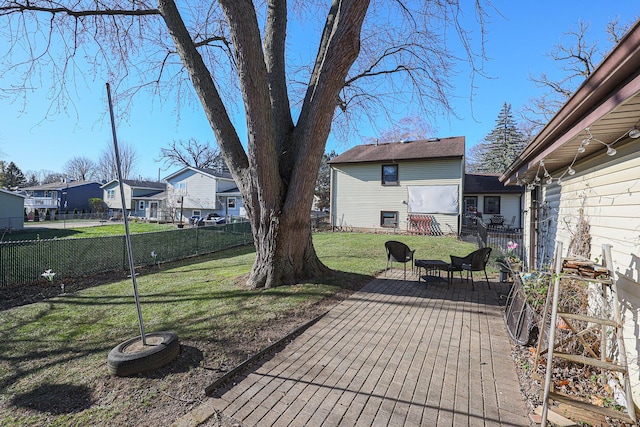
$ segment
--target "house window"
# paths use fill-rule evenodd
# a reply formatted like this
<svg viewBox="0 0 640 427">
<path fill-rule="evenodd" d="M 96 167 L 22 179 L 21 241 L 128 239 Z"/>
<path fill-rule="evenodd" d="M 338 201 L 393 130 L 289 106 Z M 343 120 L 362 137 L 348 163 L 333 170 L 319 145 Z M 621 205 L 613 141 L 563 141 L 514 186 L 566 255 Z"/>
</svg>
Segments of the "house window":
<svg viewBox="0 0 640 427">
<path fill-rule="evenodd" d="M 391 227 L 396 228 L 398 225 L 398 212 L 396 211 L 381 211 L 381 224 L 380 222 L 381 227 Z"/>
<path fill-rule="evenodd" d="M 399 185 L 398 168 L 398 164 L 392 165 L 382 165 L 382 177 L 381 181 L 382 185 Z"/>
<path fill-rule="evenodd" d="M 235 209 L 236 207 L 236 198 L 234 197 L 231 197 L 227 198 L 227 208 L 230 209 Z"/>
<path fill-rule="evenodd" d="M 483 214 L 500 214 L 500 196 L 484 196 L 484 207 Z"/>
<path fill-rule="evenodd" d="M 180 183 L 176 183 L 174 187 L 174 193 L 177 194 L 182 195 L 186 194 L 186 183 L 182 182 Z"/>
<path fill-rule="evenodd" d="M 195 216 L 200 217 L 201 215 L 201 211 L 199 210 L 193 210 L 193 211 L 192 215 Z"/>
<path fill-rule="evenodd" d="M 464 199 L 465 213 L 474 215 L 477 211 L 478 201 L 478 197 L 476 196 L 465 196 Z"/>
<path fill-rule="evenodd" d="M 107 190 L 107 199 L 115 199 L 115 191 L 114 189 L 111 189 Z"/>
</svg>

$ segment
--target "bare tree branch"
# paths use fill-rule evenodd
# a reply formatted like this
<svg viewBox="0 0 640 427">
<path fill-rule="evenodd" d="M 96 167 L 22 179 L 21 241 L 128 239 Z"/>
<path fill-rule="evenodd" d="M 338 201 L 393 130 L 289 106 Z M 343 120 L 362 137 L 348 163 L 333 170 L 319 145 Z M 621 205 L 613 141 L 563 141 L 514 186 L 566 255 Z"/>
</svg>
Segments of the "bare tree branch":
<svg viewBox="0 0 640 427">
<path fill-rule="evenodd" d="M 22 13 L 27 11 L 32 12 L 45 12 L 53 15 L 58 14 L 63 14 L 77 18 L 91 16 L 112 16 L 116 15 L 123 16 L 134 16 L 159 15 L 159 11 L 156 9 L 145 9 L 123 10 L 112 9 L 102 10 L 73 10 L 66 7 L 49 7 L 33 5 L 29 3 L 21 4 L 16 3 L 6 6 L 0 6 L 0 16 L 15 13 Z"/>
<path fill-rule="evenodd" d="M 266 287 L 289 283 L 328 272 L 315 253 L 309 226 L 315 179 L 331 131 L 343 125 L 357 129 L 355 119 L 374 120 L 374 116 L 388 118 L 395 114 L 394 106 L 410 107 L 424 116 L 452 110 L 448 98 L 455 64 L 464 60 L 474 74 L 482 72 L 484 27 L 484 10 L 479 0 L 470 9 L 481 31 L 476 35 L 460 24 L 467 21 L 459 1 L 399 0 L 378 3 L 367 0 L 332 0 L 329 9 L 321 0 L 267 0 L 263 2 L 244 0 L 186 1 L 156 0 L 87 0 L 0 0 L 0 35 L 9 40 L 7 52 L 0 52 L 1 75 L 20 76 L 13 88 L 3 89 L 7 95 L 20 96 L 19 88 L 23 93 L 52 79 L 54 88 L 50 95 L 53 108 L 60 110 L 73 109 L 69 88 L 80 88 L 84 80 L 109 80 L 121 115 L 126 115 L 135 97 L 144 92 L 154 95 L 154 99 L 175 103 L 178 112 L 183 105 L 199 99 L 225 160 L 239 188 L 252 227 L 257 258 L 248 280 L 251 286 Z M 316 32 L 322 36 L 308 43 L 309 51 L 286 52 L 292 42 L 289 21 L 299 11 L 307 42 Z M 113 163 L 107 151 L 99 163 L 103 178 L 113 177 L 106 166 Z M 459 58 L 453 54 L 452 39 L 466 52 Z M 181 155 L 175 158 L 186 163 L 189 158 Z"/>
<path fill-rule="evenodd" d="M 86 157 L 79 156 L 75 156 L 66 162 L 64 166 L 64 174 L 69 178 L 76 180 L 82 181 L 86 181 L 94 178 L 96 173 L 96 166 L 95 162 L 90 159 Z"/>
<path fill-rule="evenodd" d="M 188 166 L 198 168 L 215 168 L 226 169 L 220 152 L 208 143 L 201 143 L 194 138 L 186 140 L 172 141 L 167 148 L 161 148 L 159 159 L 164 162 L 165 166 L 179 166 L 183 167 Z"/>
</svg>

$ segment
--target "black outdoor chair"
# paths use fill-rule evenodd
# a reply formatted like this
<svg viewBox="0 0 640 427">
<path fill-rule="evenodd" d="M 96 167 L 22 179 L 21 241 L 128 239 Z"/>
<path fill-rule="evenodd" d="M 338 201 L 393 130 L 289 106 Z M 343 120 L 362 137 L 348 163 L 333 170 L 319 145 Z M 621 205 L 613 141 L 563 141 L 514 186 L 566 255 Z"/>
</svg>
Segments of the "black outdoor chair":
<svg viewBox="0 0 640 427">
<path fill-rule="evenodd" d="M 504 227 L 505 218 L 501 215 L 492 215 L 489 226 L 495 228 L 500 228 Z"/>
<path fill-rule="evenodd" d="M 413 273 L 413 262 L 415 250 L 411 250 L 407 245 L 401 242 L 395 241 L 386 241 L 385 245 L 387 256 L 387 266 L 385 270 L 385 276 L 387 271 L 389 268 L 390 263 L 392 268 L 392 262 L 399 262 L 404 264 L 404 278 L 406 281 L 406 264 L 411 261 L 412 271 Z"/>
<path fill-rule="evenodd" d="M 471 274 L 472 290 L 475 290 L 473 274 L 474 271 L 484 271 L 486 281 L 489 288 L 490 286 L 486 270 L 486 266 L 488 262 L 492 248 L 488 247 L 477 250 L 464 257 L 461 257 L 450 255 L 451 261 L 450 269 L 452 276 L 455 271 L 459 271 L 462 279 L 462 271 L 467 271 L 467 279 L 468 281 L 469 273 Z"/>
</svg>

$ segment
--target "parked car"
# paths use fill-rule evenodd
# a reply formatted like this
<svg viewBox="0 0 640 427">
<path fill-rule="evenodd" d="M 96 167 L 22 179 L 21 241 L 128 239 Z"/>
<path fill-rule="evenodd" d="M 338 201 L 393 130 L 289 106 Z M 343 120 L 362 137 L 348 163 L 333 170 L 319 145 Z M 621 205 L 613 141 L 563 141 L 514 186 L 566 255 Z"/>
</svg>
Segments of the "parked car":
<svg viewBox="0 0 640 427">
<path fill-rule="evenodd" d="M 196 215 L 195 215 L 190 217 L 189 222 L 190 225 L 196 225 L 201 221 L 201 217 Z"/>
<path fill-rule="evenodd" d="M 206 218 L 205 221 L 210 222 L 212 222 L 216 224 L 225 224 L 226 220 L 225 217 L 222 216 L 217 213 L 213 212 L 215 213 L 209 213 Z"/>
</svg>

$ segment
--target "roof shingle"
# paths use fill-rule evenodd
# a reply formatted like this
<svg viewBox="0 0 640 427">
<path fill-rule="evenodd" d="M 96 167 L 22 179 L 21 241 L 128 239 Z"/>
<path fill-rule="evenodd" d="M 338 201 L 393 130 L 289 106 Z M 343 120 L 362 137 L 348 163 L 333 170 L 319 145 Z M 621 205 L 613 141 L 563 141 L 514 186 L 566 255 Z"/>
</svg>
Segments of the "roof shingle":
<svg viewBox="0 0 640 427">
<path fill-rule="evenodd" d="M 464 189 L 465 194 L 482 193 L 524 193 L 524 187 L 520 186 L 506 186 L 501 182 L 499 180 L 500 174 L 465 174 Z"/>
<path fill-rule="evenodd" d="M 404 160 L 418 160 L 434 158 L 463 157 L 465 148 L 465 136 L 446 138 L 387 143 L 359 145 L 332 159 L 329 163 L 332 164 L 353 163 L 370 162 L 392 162 Z"/>
</svg>

